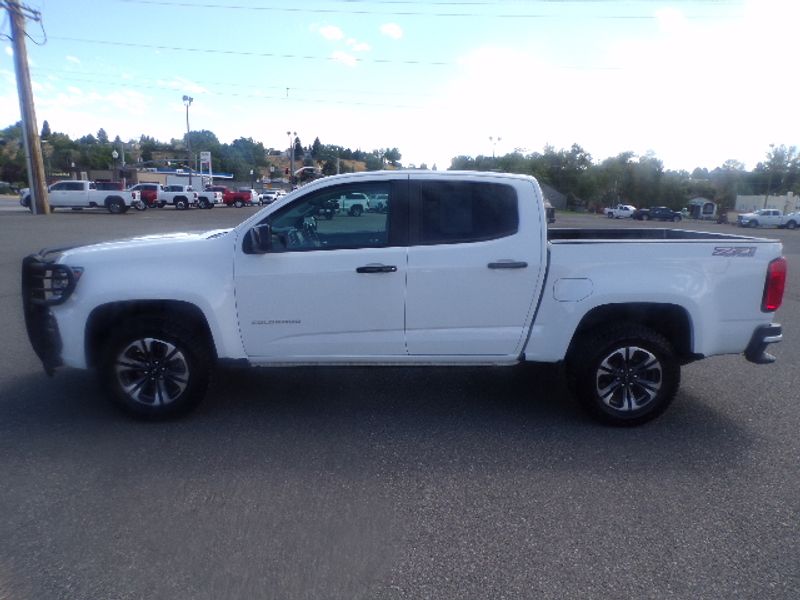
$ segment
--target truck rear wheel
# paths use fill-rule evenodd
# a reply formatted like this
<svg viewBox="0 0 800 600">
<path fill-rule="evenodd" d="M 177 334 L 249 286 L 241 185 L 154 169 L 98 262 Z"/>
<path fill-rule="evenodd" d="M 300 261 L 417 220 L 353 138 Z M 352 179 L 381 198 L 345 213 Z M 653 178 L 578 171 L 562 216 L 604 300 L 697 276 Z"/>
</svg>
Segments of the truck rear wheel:
<svg viewBox="0 0 800 600">
<path fill-rule="evenodd" d="M 662 336 L 649 328 L 636 324 L 620 324 L 597 329 L 576 341 L 567 361 L 568 383 L 581 405 L 594 417 L 604 423 L 617 426 L 630 426 L 642 424 L 660 415 L 673 400 L 680 383 L 680 365 L 669 342 Z"/>
<path fill-rule="evenodd" d="M 113 197 L 108 199 L 106 205 L 109 213 L 114 214 L 123 214 L 125 211 L 125 206 L 124 202 L 121 198 L 117 197 Z"/>
<path fill-rule="evenodd" d="M 174 205 L 177 211 L 178 210 L 184 210 L 188 209 L 188 200 L 185 198 L 181 197 L 174 199 Z"/>
<path fill-rule="evenodd" d="M 125 321 L 119 326 L 107 344 L 103 362 L 98 366 L 101 381 L 115 403 L 125 411 L 134 416 L 152 419 L 169 418 L 188 412 L 202 400 L 208 385 L 212 362 L 207 343 L 171 321 L 153 317 Z"/>
</svg>

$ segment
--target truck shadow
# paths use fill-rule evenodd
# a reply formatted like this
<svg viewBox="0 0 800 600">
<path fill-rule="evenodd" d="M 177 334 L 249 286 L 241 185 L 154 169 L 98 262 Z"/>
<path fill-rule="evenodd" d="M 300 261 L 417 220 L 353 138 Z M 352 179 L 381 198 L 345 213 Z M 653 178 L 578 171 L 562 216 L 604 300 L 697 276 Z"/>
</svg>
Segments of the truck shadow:
<svg viewBox="0 0 800 600">
<path fill-rule="evenodd" d="M 370 471 L 391 465 L 391 469 L 430 467 L 455 471 L 481 464 L 506 469 L 535 467 L 589 472 L 608 467 L 644 472 L 718 469 L 739 464 L 753 443 L 753 435 L 737 422 L 689 394 L 680 393 L 672 407 L 657 421 L 632 429 L 602 427 L 585 416 L 568 396 L 558 367 L 529 366 L 516 368 L 337 368 L 219 369 L 204 404 L 186 418 L 165 422 L 143 422 L 130 419 L 108 403 L 90 373 L 61 370 L 53 380 L 35 373 L 8 380 L 0 388 L 0 429 L 6 450 L 45 447 L 67 455 L 101 443 L 124 455 L 146 447 L 155 454 L 145 460 L 155 468 L 173 468 L 155 458 L 180 448 L 179 462 L 192 463 L 196 455 L 207 456 L 211 450 L 228 468 L 247 467 L 275 461 L 298 468 L 329 464 Z"/>
</svg>

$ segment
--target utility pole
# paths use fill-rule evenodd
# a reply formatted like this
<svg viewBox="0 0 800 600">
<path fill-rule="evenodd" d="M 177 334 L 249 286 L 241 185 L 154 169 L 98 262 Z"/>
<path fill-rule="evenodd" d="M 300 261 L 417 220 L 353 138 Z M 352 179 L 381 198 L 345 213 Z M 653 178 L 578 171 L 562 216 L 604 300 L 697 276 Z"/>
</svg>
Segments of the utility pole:
<svg viewBox="0 0 800 600">
<path fill-rule="evenodd" d="M 31 193 L 31 209 L 34 214 L 50 214 L 41 144 L 37 128 L 25 41 L 25 17 L 38 21 L 42 18 L 39 12 L 20 5 L 19 0 L 0 0 L 0 7 L 4 4 L 7 9 L 11 26 L 11 33 L 18 91 L 22 121 L 24 146 Z"/>
<path fill-rule="evenodd" d="M 188 155 L 189 155 L 188 165 L 189 169 L 189 184 L 190 188 L 192 185 L 193 157 L 191 148 L 189 120 L 189 108 L 193 101 L 193 98 L 186 95 L 184 95 L 182 99 L 184 104 L 186 107 L 186 120 L 187 134 L 186 138 Z"/>
</svg>

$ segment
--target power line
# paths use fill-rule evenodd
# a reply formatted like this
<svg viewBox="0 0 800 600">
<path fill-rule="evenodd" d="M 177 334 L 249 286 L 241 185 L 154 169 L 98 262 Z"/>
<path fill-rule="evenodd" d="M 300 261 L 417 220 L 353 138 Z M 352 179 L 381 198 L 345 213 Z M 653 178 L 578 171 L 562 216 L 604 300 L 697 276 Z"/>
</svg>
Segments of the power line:
<svg viewBox="0 0 800 600">
<path fill-rule="evenodd" d="M 416 93 L 410 93 L 406 91 L 381 89 L 383 90 L 348 88 L 336 88 L 308 87 L 292 85 L 258 85 L 262 89 L 286 91 L 287 87 L 292 93 L 297 92 L 333 94 L 350 94 L 418 98 L 432 98 L 434 94 Z M 61 68 L 36 67 L 31 69 L 37 73 L 44 73 L 51 72 L 61 74 L 61 79 L 67 82 L 77 80 L 72 76 L 95 76 L 102 79 L 92 80 L 101 83 L 109 83 L 109 73 L 103 73 L 88 71 L 66 71 Z M 253 89 L 253 84 L 228 81 L 214 81 L 192 78 L 187 79 L 185 83 L 200 85 L 205 88 L 215 86 Z M 149 87 L 163 87 L 167 89 L 172 89 L 168 84 L 159 85 L 159 81 L 166 81 L 175 74 L 171 74 L 163 77 L 157 77 L 153 79 L 135 79 L 130 81 L 138 82 Z"/>
<path fill-rule="evenodd" d="M 244 51 L 203 48 L 194 48 L 103 40 L 99 40 L 58 36 L 50 36 L 50 39 L 73 42 L 135 48 L 140 48 L 197 53 L 255 57 L 260 58 L 290 59 L 338 62 L 339 58 L 332 56 L 321 56 Z M 388 59 L 351 57 L 356 63 L 395 64 L 415 66 L 434 66 L 439 67 L 452 66 L 458 63 L 443 61 L 404 60 Z M 597 66 L 562 65 L 557 67 L 558 70 L 577 70 L 610 71 L 622 70 L 620 67 L 612 66 L 607 67 Z"/>
<path fill-rule="evenodd" d="M 337 62 L 337 58 L 330 56 L 323 57 L 310 55 L 288 54 L 283 54 L 263 52 L 224 50 L 220 50 L 204 48 L 196 48 L 146 44 L 104 40 L 87 39 L 61 36 L 50 36 L 50 39 L 74 42 L 134 48 L 143 48 L 174 51 L 258 57 L 263 58 L 294 59 L 307 60 L 320 60 L 332 62 Z M 440 61 L 402 60 L 351 57 L 353 61 L 360 63 L 393 64 L 436 66 L 448 66 L 454 63 Z"/>
<path fill-rule="evenodd" d="M 356 100 L 341 100 L 306 98 L 294 95 L 291 99 L 293 103 L 301 103 L 355 106 L 390 108 L 421 108 L 418 106 L 403 104 L 375 103 Z M 176 92 L 179 88 L 174 86 L 140 83 L 125 83 L 117 82 L 109 83 L 108 78 L 100 79 L 72 77 L 67 82 L 101 83 L 113 88 L 120 87 L 138 89 L 142 88 L 163 90 L 172 92 Z M 269 100 L 286 101 L 285 95 L 272 95 L 232 92 L 231 91 L 219 92 L 207 89 L 202 92 L 191 92 L 197 94 L 225 97 L 232 97 L 251 98 L 263 100 Z"/>
<path fill-rule="evenodd" d="M 363 9 L 311 8 L 226 4 L 203 2 L 196 3 L 177 0 L 117 0 L 124 3 L 199 9 L 211 9 L 240 10 L 266 12 L 278 12 L 294 14 L 342 14 L 410 17 L 414 16 L 433 17 L 482 18 L 521 19 L 542 19 L 563 18 L 563 15 L 551 13 L 509 13 L 497 14 L 482 12 L 428 12 L 415 10 L 401 11 L 379 11 Z M 570 15 L 570 19 L 579 18 L 609 20 L 619 19 L 626 20 L 655 20 L 659 18 L 655 15 L 627 15 L 623 14 L 613 15 L 584 14 L 582 15 Z M 597 5 L 611 3 L 615 0 L 536 0 L 541 4 L 561 5 L 572 4 L 592 4 Z M 497 6 L 496 4 L 482 3 L 442 2 L 438 3 L 404 2 L 399 1 L 395 4 L 408 4 L 416 6 Z M 730 18 L 735 15 L 683 15 L 688 19 Z M 724 0 L 698 0 L 698 3 L 714 6 L 729 3 Z"/>
</svg>

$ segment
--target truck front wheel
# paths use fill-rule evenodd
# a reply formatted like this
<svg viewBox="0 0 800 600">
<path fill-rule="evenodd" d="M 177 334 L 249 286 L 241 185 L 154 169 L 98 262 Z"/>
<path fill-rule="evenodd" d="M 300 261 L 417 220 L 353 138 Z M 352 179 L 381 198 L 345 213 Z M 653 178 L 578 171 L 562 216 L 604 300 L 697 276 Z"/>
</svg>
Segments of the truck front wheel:
<svg viewBox="0 0 800 600">
<path fill-rule="evenodd" d="M 618 426 L 629 426 L 642 424 L 660 415 L 672 401 L 680 384 L 680 367 L 671 345 L 664 337 L 649 328 L 635 324 L 620 324 L 599 329 L 576 341 L 567 362 L 568 383 L 582 406 L 595 418 L 607 424 Z"/>
<path fill-rule="evenodd" d="M 142 318 L 123 322 L 107 344 L 103 362 L 98 366 L 102 383 L 118 406 L 133 416 L 154 419 L 173 417 L 188 412 L 202 400 L 208 385 L 212 362 L 206 341 L 199 339 L 177 324 L 161 318 Z"/>
</svg>

